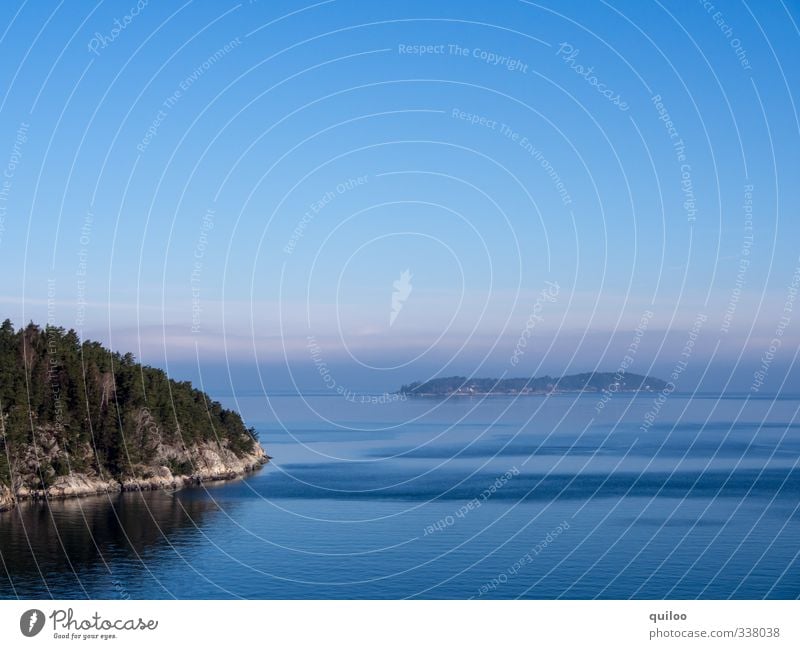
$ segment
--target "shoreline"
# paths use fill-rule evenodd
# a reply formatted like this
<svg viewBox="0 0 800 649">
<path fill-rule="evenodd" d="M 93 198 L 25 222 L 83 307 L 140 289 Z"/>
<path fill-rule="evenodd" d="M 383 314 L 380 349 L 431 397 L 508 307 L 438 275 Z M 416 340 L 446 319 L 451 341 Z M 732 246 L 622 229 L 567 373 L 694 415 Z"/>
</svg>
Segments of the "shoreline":
<svg viewBox="0 0 800 649">
<path fill-rule="evenodd" d="M 207 482 L 215 482 L 239 479 L 264 467 L 271 459 L 258 444 L 254 451 L 243 456 L 236 462 L 210 464 L 190 474 L 173 475 L 169 468 L 164 466 L 154 467 L 148 472 L 153 474 L 134 477 L 106 479 L 81 473 L 72 473 L 59 477 L 45 489 L 32 489 L 22 484 L 15 489 L 0 483 L 0 513 L 13 510 L 18 503 L 57 500 L 140 491 L 176 490 L 200 485 Z"/>
</svg>

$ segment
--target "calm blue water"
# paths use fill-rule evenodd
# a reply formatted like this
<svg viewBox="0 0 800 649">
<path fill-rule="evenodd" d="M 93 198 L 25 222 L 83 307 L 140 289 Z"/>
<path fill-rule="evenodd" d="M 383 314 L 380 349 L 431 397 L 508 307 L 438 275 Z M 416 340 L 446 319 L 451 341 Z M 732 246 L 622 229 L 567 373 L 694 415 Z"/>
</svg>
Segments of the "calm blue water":
<svg viewBox="0 0 800 649">
<path fill-rule="evenodd" d="M 0 516 L 0 597 L 119 598 L 788 598 L 800 597 L 800 444 L 799 399 L 670 398 L 647 433 L 638 429 L 654 397 L 617 395 L 598 415 L 595 396 L 416 400 L 366 405 L 328 396 L 227 399 L 259 432 L 273 463 L 246 480 L 170 493 L 131 494 L 26 506 Z"/>
</svg>

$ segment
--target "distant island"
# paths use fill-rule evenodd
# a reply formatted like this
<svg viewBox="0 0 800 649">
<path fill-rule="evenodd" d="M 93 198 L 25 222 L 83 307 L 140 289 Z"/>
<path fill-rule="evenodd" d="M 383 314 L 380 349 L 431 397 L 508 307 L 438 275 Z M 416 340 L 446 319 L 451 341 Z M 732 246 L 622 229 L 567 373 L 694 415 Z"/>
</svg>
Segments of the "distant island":
<svg viewBox="0 0 800 649">
<path fill-rule="evenodd" d="M 51 326 L 42 328 L 32 323 L 16 332 L 9 319 L 0 324 L 0 511 L 12 508 L 18 500 L 68 497 L 120 491 L 176 488 L 209 480 L 229 479 L 259 468 L 269 459 L 257 441 L 255 430 L 245 426 L 239 414 L 225 408 L 189 383 L 170 380 L 162 370 L 136 363 L 132 354 L 113 353 L 97 342 L 80 340 L 75 331 Z"/>
<path fill-rule="evenodd" d="M 666 382 L 658 378 L 633 374 L 625 374 L 606 372 L 590 372 L 559 377 L 513 378 L 502 379 L 484 378 L 467 378 L 459 376 L 432 379 L 424 382 L 413 382 L 400 388 L 399 393 L 408 396 L 434 396 L 507 395 L 530 395 L 556 393 L 595 392 L 622 392 L 659 391 L 668 386 Z"/>
</svg>

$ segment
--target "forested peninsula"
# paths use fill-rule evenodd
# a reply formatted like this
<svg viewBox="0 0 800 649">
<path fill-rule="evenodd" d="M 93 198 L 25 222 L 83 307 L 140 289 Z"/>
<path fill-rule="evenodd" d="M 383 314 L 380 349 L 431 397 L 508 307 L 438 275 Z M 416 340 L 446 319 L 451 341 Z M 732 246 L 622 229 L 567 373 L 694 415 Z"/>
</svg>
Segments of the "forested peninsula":
<svg viewBox="0 0 800 649">
<path fill-rule="evenodd" d="M 96 341 L 81 341 L 74 330 L 31 324 L 17 331 L 8 319 L 0 327 L 0 511 L 12 508 L 19 500 L 67 497 L 132 490 L 176 488 L 209 480 L 231 479 L 257 469 L 268 461 L 253 428 L 247 428 L 238 413 L 227 409 L 187 382 L 172 381 L 163 370 L 137 363 L 132 354 L 112 352 Z"/>
<path fill-rule="evenodd" d="M 399 393 L 409 396 L 494 395 L 543 394 L 552 393 L 657 391 L 666 388 L 666 382 L 655 377 L 617 372 L 589 372 L 559 377 L 544 376 L 533 378 L 468 378 L 460 376 L 437 378 L 422 382 L 417 381 L 400 387 Z"/>
</svg>

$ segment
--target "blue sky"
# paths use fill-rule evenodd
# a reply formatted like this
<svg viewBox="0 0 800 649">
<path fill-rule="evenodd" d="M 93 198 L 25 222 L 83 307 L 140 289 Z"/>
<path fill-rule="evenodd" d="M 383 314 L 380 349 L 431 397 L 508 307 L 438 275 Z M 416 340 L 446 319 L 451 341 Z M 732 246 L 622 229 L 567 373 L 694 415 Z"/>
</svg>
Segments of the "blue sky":
<svg viewBox="0 0 800 649">
<path fill-rule="evenodd" d="M 776 331 L 800 261 L 798 210 L 798 52 L 798 3 L 688 2 L 244 2 L 120 3 L 4 2 L 0 10 L 3 97 L 0 106 L 0 162 L 8 174 L 0 208 L 0 306 L 17 323 L 52 320 L 181 375 L 199 375 L 214 388 L 258 387 L 260 376 L 270 389 L 326 389 L 318 371 L 323 361 L 341 385 L 354 390 L 391 390 L 404 381 L 440 374 L 517 375 L 617 369 L 643 316 L 648 326 L 630 371 L 670 373 L 699 314 L 707 317 L 681 387 L 746 389 Z M 778 390 L 792 367 L 800 326 L 790 314 L 767 386 Z M 411 288 L 390 325 L 394 284 L 407 269 Z M 529 341 L 517 366 L 508 363 L 521 335 Z M 540 292 L 557 283 L 557 296 L 542 303 Z M 322 351 L 312 358 L 309 335 Z"/>
</svg>

